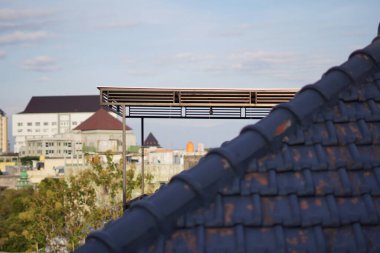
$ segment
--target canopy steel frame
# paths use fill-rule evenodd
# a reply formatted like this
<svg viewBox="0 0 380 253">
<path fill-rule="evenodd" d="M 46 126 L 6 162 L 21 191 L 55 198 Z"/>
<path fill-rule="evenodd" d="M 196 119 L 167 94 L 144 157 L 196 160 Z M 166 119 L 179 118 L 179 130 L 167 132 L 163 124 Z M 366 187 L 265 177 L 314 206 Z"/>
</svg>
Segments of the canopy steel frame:
<svg viewBox="0 0 380 253">
<path fill-rule="evenodd" d="M 108 107 L 110 111 L 114 112 L 123 118 L 123 208 L 125 209 L 127 205 L 126 200 L 126 146 L 125 139 L 126 133 L 125 124 L 125 118 L 141 118 L 142 177 L 142 194 L 144 194 L 144 118 L 163 118 L 186 119 L 260 119 L 265 117 L 273 107 L 280 103 L 287 102 L 293 98 L 298 90 L 294 89 L 185 89 L 163 88 L 138 88 L 108 87 L 102 86 L 98 88 L 100 92 L 100 105 Z"/>
</svg>

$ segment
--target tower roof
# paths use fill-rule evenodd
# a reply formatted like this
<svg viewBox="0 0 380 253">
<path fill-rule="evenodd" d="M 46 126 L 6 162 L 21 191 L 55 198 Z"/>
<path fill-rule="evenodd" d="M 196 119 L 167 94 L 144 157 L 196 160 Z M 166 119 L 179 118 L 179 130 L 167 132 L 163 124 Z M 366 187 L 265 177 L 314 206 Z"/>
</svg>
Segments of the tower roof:
<svg viewBox="0 0 380 253">
<path fill-rule="evenodd" d="M 73 130 L 77 130 L 84 131 L 97 130 L 123 130 L 123 123 L 111 115 L 103 108 L 101 108 L 86 120 L 84 121 Z M 130 127 L 126 125 L 126 130 L 131 130 L 131 128 Z"/>
<path fill-rule="evenodd" d="M 145 140 L 143 146 L 152 147 L 152 146 L 154 147 L 158 147 L 160 146 L 158 141 L 154 135 L 150 132 L 146 139 Z"/>
</svg>

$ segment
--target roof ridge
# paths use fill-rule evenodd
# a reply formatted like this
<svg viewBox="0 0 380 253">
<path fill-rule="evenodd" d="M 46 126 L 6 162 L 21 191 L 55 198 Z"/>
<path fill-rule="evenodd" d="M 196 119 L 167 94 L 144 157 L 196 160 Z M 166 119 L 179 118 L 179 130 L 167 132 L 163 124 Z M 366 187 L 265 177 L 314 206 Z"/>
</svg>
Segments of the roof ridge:
<svg viewBox="0 0 380 253">
<path fill-rule="evenodd" d="M 185 171 L 174 177 L 167 186 L 161 188 L 156 194 L 134 203 L 130 209 L 126 211 L 123 217 L 107 226 L 102 230 L 91 233 L 87 238 L 86 244 L 77 250 L 76 253 L 91 252 L 130 252 L 136 250 L 141 242 L 148 243 L 157 235 L 162 232 L 167 234 L 173 228 L 175 220 L 185 211 L 191 210 L 211 201 L 216 195 L 218 191 L 233 179 L 233 175 L 241 176 L 244 171 L 240 165 L 245 163 L 253 155 L 267 150 L 268 144 L 279 144 L 283 136 L 292 132 L 297 126 L 310 120 L 312 114 L 327 102 L 334 101 L 337 94 L 348 85 L 357 81 L 380 65 L 380 40 L 375 40 L 367 47 L 352 54 L 346 62 L 339 66 L 331 68 L 315 84 L 304 87 L 290 102 L 276 106 L 268 116 L 257 123 L 243 128 L 239 136 L 232 140 L 223 144 L 220 148 L 213 150 L 194 167 L 190 170 Z M 170 205 L 163 205 L 159 203 L 173 203 Z"/>
</svg>

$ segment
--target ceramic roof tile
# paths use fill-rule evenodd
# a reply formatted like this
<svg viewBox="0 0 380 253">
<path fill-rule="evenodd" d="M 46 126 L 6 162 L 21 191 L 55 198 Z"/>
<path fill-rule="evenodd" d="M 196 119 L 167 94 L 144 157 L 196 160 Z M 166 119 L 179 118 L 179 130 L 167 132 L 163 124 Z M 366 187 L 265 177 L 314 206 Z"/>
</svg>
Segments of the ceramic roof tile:
<svg viewBox="0 0 380 253">
<path fill-rule="evenodd" d="M 380 252 L 380 219 L 380 112 L 379 105 L 380 69 L 380 36 L 364 50 L 355 52 L 346 63 L 331 69 L 316 84 L 307 86 L 290 102 L 276 107 L 267 118 L 244 128 L 238 137 L 210 152 L 197 166 L 174 177 L 168 185 L 160 189 L 157 193 L 134 204 L 116 224 L 89 235 L 87 244 L 76 252 L 101 252 L 108 246 L 110 252 L 313 252 Z"/>
<path fill-rule="evenodd" d="M 122 122 L 114 117 L 108 112 L 103 108 L 98 109 L 94 114 L 84 121 L 73 130 L 77 130 L 84 131 L 99 130 L 120 130 L 120 132 L 123 128 Z M 126 130 L 131 130 L 131 128 L 130 127 L 126 125 Z"/>
</svg>

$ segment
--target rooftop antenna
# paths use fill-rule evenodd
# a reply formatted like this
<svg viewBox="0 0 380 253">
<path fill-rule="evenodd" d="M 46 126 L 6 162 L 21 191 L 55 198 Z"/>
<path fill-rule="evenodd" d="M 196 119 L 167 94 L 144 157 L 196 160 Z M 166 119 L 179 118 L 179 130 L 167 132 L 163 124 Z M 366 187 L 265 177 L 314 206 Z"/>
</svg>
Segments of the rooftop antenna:
<svg viewBox="0 0 380 253">
<path fill-rule="evenodd" d="M 378 27 L 378 31 L 377 35 L 380 36 L 380 21 Z"/>
</svg>

